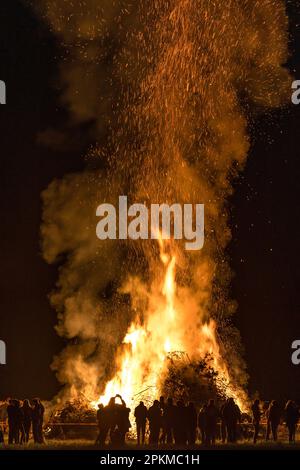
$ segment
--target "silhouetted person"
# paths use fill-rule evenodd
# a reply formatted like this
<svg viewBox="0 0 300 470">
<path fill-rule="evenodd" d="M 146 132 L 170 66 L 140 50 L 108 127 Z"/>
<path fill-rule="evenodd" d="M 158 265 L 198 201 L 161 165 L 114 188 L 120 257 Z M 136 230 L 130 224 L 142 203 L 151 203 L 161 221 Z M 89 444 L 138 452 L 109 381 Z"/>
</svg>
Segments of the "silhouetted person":
<svg viewBox="0 0 300 470">
<path fill-rule="evenodd" d="M 269 418 L 269 414 L 270 402 L 264 402 L 263 405 L 263 412 L 265 416 L 266 420 L 266 432 L 265 437 L 266 441 L 268 441 L 270 437 L 271 430 L 271 426 Z"/>
<path fill-rule="evenodd" d="M 96 415 L 98 427 L 100 428 L 101 422 L 103 416 L 104 406 L 101 402 L 99 405 L 98 403 L 98 409 Z"/>
<path fill-rule="evenodd" d="M 111 397 L 107 406 L 104 408 L 105 412 L 105 424 L 104 433 L 105 431 L 104 443 L 106 442 L 107 436 L 109 439 L 109 443 L 116 443 L 114 442 L 116 439 L 115 432 L 117 424 L 117 407 L 115 401 L 115 397 Z"/>
<path fill-rule="evenodd" d="M 14 441 L 15 428 L 16 416 L 16 409 L 14 401 L 15 400 L 9 399 L 7 408 L 8 424 L 8 443 L 13 445 Z"/>
<path fill-rule="evenodd" d="M 253 443 L 255 444 L 257 441 L 258 436 L 259 432 L 260 423 L 261 417 L 261 413 L 259 403 L 260 403 L 258 399 L 256 399 L 253 404 L 251 409 L 252 411 L 252 418 L 254 429 Z"/>
<path fill-rule="evenodd" d="M 125 402 L 121 396 L 122 395 L 117 395 L 117 397 L 119 397 L 121 401 L 121 405 L 117 405 L 117 425 L 119 433 L 120 443 L 122 445 L 124 445 L 127 432 L 128 432 L 131 426 L 130 419 L 129 421 L 130 408 L 127 407 Z"/>
<path fill-rule="evenodd" d="M 279 405 L 277 401 L 273 400 L 270 405 L 267 413 L 269 425 L 272 433 L 273 440 L 277 442 L 277 432 L 280 421 L 281 414 Z M 267 426 L 268 428 L 268 424 L 267 422 Z"/>
<path fill-rule="evenodd" d="M 21 443 L 28 443 L 32 421 L 32 409 L 30 403 L 28 399 L 25 399 L 21 408 L 22 415 L 23 421 L 23 430 L 21 438 Z"/>
<path fill-rule="evenodd" d="M 189 446 L 194 445 L 196 441 L 197 421 L 197 412 L 194 403 L 190 402 L 189 403 L 186 409 L 187 429 L 187 442 Z"/>
<path fill-rule="evenodd" d="M 98 409 L 96 414 L 98 429 L 98 435 L 96 439 L 95 444 L 104 444 L 102 443 L 103 435 L 103 428 L 105 411 L 104 410 L 104 405 L 100 403 L 99 405 L 98 403 Z"/>
<path fill-rule="evenodd" d="M 161 411 L 160 404 L 158 400 L 154 400 L 154 401 L 153 405 L 149 408 L 148 412 L 149 428 L 150 429 L 149 444 L 153 445 L 154 446 L 158 446 L 160 428 L 161 426 Z"/>
<path fill-rule="evenodd" d="M 174 432 L 175 412 L 175 406 L 174 406 L 172 398 L 168 398 L 164 413 L 165 424 L 166 434 L 167 444 L 173 444 L 174 436 Z"/>
<path fill-rule="evenodd" d="M 206 443 L 206 414 L 207 406 L 205 403 L 202 408 L 200 410 L 198 416 L 198 426 L 200 431 L 201 443 L 204 444 Z"/>
<path fill-rule="evenodd" d="M 233 398 L 228 398 L 223 408 L 223 418 L 226 426 L 227 438 L 228 442 L 232 443 L 236 442 L 237 438 L 237 425 L 241 418 L 241 414 L 240 410 L 238 406 L 234 401 Z"/>
<path fill-rule="evenodd" d="M 33 399 L 32 416 L 32 426 L 34 442 L 36 443 L 40 443 L 40 444 L 44 442 L 43 433 L 43 425 L 44 411 L 44 407 L 38 398 Z"/>
<path fill-rule="evenodd" d="M 0 425 L 0 446 L 4 445 L 4 435 L 2 427 L 2 425 Z"/>
<path fill-rule="evenodd" d="M 217 424 L 219 415 L 219 411 L 217 407 L 216 407 L 213 399 L 211 399 L 208 404 L 208 405 L 206 409 L 206 427 L 205 431 L 206 437 L 206 444 L 209 445 L 214 445 L 215 443 L 217 428 Z"/>
<path fill-rule="evenodd" d="M 110 443 L 114 445 L 125 445 L 125 438 L 126 434 L 131 426 L 129 418 L 130 409 L 126 407 L 126 404 L 121 395 L 117 394 L 116 396 L 111 398 L 107 407 L 106 408 L 107 415 L 109 427 L 109 431 Z M 116 403 L 116 398 L 120 398 L 121 404 Z"/>
<path fill-rule="evenodd" d="M 289 442 L 295 442 L 295 440 L 296 428 L 299 417 L 299 413 L 297 408 L 295 402 L 291 400 L 289 400 L 286 405 L 285 408 L 285 419 L 286 423 L 289 433 Z"/>
<path fill-rule="evenodd" d="M 38 400 L 38 404 L 40 412 L 39 427 L 39 437 L 40 443 L 44 443 L 43 428 L 44 417 L 45 409 L 43 405 L 40 400 L 41 399 L 36 399 Z"/>
<path fill-rule="evenodd" d="M 104 447 L 108 436 L 110 437 L 111 430 L 113 430 L 115 426 L 116 419 L 115 414 L 115 401 L 114 403 L 115 398 L 111 398 L 107 406 L 98 408 L 97 415 L 97 419 L 99 431 L 98 437 L 96 441 L 102 447 Z"/>
<path fill-rule="evenodd" d="M 21 437 L 24 433 L 23 422 L 23 417 L 19 400 L 14 400 L 15 410 L 15 414 L 14 433 L 14 442 L 17 444 L 21 443 L 20 442 L 20 435 Z"/>
<path fill-rule="evenodd" d="M 175 445 L 181 447 L 185 446 L 187 442 L 187 417 L 186 408 L 183 401 L 179 400 L 176 407 L 175 406 L 174 425 L 174 431 Z"/>
<path fill-rule="evenodd" d="M 40 411 L 37 400 L 33 400 L 32 417 L 32 424 L 33 438 L 35 443 L 39 443 L 39 427 L 40 415 Z"/>
<path fill-rule="evenodd" d="M 163 396 L 161 396 L 159 401 L 160 405 L 161 413 L 161 427 L 159 441 L 160 443 L 165 444 L 166 438 L 166 432 L 165 413 L 165 409 L 166 405 L 165 400 Z"/>
<path fill-rule="evenodd" d="M 134 415 L 136 420 L 137 438 L 137 444 L 140 445 L 144 445 L 145 443 L 145 437 L 146 423 L 148 411 L 146 407 L 142 401 L 141 400 L 139 404 L 135 409 Z"/>
<path fill-rule="evenodd" d="M 15 399 L 10 399 L 7 408 L 8 421 L 9 429 L 9 436 L 8 440 L 9 444 L 20 444 L 20 434 L 22 431 L 22 415 L 20 407 L 20 401 Z"/>
<path fill-rule="evenodd" d="M 221 405 L 220 410 L 220 417 L 221 419 L 220 426 L 221 440 L 223 444 L 226 442 L 227 436 L 226 425 L 225 420 L 223 415 L 223 411 L 225 404 L 226 406 L 226 401 Z"/>
</svg>

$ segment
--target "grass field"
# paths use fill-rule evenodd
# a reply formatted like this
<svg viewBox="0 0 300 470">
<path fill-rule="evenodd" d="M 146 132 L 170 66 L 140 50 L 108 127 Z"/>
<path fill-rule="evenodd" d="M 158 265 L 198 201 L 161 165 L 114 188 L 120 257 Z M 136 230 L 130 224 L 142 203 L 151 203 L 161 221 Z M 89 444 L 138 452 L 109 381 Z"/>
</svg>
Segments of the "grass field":
<svg viewBox="0 0 300 470">
<path fill-rule="evenodd" d="M 0 450 L 13 450 L 17 451 L 36 450 L 38 451 L 51 450 L 102 450 L 90 440 L 82 439 L 77 439 L 59 440 L 51 439 L 41 446 L 30 442 L 26 445 L 6 445 L 0 448 Z M 268 442 L 261 440 L 255 445 L 248 441 L 240 442 L 234 445 L 230 445 L 218 443 L 215 446 L 207 447 L 201 445 L 197 445 L 192 449 L 203 450 L 225 450 L 227 449 L 240 451 L 245 450 L 300 450 L 300 442 L 290 444 L 286 441 L 279 441 L 276 443 L 270 441 Z M 142 447 L 137 447 L 135 443 L 129 441 L 125 448 L 132 450 L 135 449 L 152 450 L 149 446 Z M 175 447 L 160 446 L 159 449 L 175 449 Z M 111 449 L 107 445 L 105 449 Z"/>
<path fill-rule="evenodd" d="M 41 451 L 56 450 L 84 450 L 88 451 L 95 450 L 100 450 L 100 447 L 94 444 L 97 434 L 97 426 L 89 426 L 83 430 L 83 426 L 78 426 L 78 429 L 73 429 L 72 434 L 67 426 L 68 431 L 59 436 L 50 439 L 49 435 L 44 444 L 40 445 L 34 443 L 32 439 L 25 445 L 7 445 L 8 436 L 6 431 L 4 436 L 5 444 L 0 444 L 0 450 L 14 450 L 18 451 L 27 450 L 37 450 Z M 238 450 L 287 450 L 300 450 L 300 430 L 299 426 L 296 435 L 296 443 L 289 443 L 287 429 L 285 425 L 280 425 L 278 431 L 278 440 L 276 443 L 270 440 L 265 442 L 265 429 L 262 425 L 257 444 L 253 446 L 252 439 L 252 433 L 248 433 L 242 437 L 240 433 L 240 439 L 237 444 L 223 444 L 219 439 L 215 446 L 206 447 L 200 444 L 195 445 L 192 449 L 201 450 Z M 125 449 L 133 450 L 135 449 L 152 450 L 149 446 L 142 447 L 137 447 L 136 442 L 128 437 Z M 175 449 L 175 446 L 165 446 L 159 446 L 159 449 Z M 106 446 L 105 449 L 113 449 L 109 446 Z"/>
</svg>

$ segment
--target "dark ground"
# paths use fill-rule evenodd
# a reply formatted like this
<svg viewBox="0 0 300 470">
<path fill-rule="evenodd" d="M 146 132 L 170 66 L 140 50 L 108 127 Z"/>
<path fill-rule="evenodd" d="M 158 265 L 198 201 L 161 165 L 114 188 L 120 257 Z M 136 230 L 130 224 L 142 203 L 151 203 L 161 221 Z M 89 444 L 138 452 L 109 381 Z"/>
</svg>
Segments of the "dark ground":
<svg viewBox="0 0 300 470">
<path fill-rule="evenodd" d="M 287 427 L 283 424 L 278 427 L 278 442 L 276 443 L 270 440 L 267 443 L 264 438 L 265 432 L 265 427 L 262 423 L 258 441 L 256 445 L 252 445 L 252 438 L 250 434 L 248 439 L 240 439 L 237 444 L 222 444 L 218 439 L 215 446 L 208 447 L 201 445 L 199 441 L 193 448 L 199 450 L 260 450 L 280 450 L 295 449 L 300 450 L 300 428 L 299 424 L 296 438 L 296 443 L 289 444 L 288 439 Z M 90 425 L 89 438 L 77 437 L 64 438 L 46 439 L 46 445 L 34 444 L 31 440 L 28 445 L 4 445 L 0 450 L 39 450 L 43 451 L 52 450 L 101 450 L 99 447 L 94 445 L 94 441 L 97 435 L 97 425 Z M 149 446 L 145 446 L 137 447 L 135 440 L 127 439 L 126 446 L 124 449 L 133 450 L 156 450 Z M 175 446 L 160 445 L 159 450 L 175 450 Z M 245 425 L 244 423 L 243 428 L 252 432 L 252 424 Z M 106 451 L 114 448 L 111 446 L 105 446 Z M 7 435 L 5 435 L 5 442 L 7 442 Z M 79 424 L 78 429 L 81 429 Z M 76 431 L 78 436 L 78 431 Z"/>
<path fill-rule="evenodd" d="M 66 440 L 68 441 L 54 440 L 49 441 L 44 445 L 38 445 L 31 443 L 27 446 L 21 446 L 13 445 L 2 448 L 0 450 L 13 450 L 17 451 L 24 450 L 38 450 L 43 451 L 54 450 L 103 450 L 94 445 L 90 440 L 77 439 L 79 440 Z M 197 445 L 192 449 L 199 450 L 242 450 L 295 450 L 300 451 L 300 442 L 294 444 L 290 444 L 286 441 L 276 443 L 270 442 L 267 443 L 263 440 L 255 445 L 248 442 L 241 442 L 235 445 L 219 444 L 210 447 L 206 447 L 201 445 Z M 129 441 L 124 449 L 133 450 L 142 450 L 149 451 L 154 449 L 148 446 L 142 447 L 137 447 L 135 443 L 130 443 Z M 175 447 L 160 446 L 159 450 L 176 450 Z M 116 450 L 111 447 L 106 446 L 104 450 Z"/>
</svg>

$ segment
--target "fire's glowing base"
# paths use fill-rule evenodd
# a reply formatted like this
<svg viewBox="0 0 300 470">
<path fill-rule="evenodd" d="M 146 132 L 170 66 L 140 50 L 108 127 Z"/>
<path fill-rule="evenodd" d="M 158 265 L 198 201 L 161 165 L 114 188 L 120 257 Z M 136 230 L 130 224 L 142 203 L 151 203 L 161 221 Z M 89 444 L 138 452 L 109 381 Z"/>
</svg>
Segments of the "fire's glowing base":
<svg viewBox="0 0 300 470">
<path fill-rule="evenodd" d="M 131 323 L 123 342 L 117 353 L 117 373 L 106 385 L 103 395 L 91 404 L 96 408 L 99 402 L 106 405 L 111 397 L 120 394 L 129 406 L 133 405 L 141 399 L 149 403 L 159 396 L 162 380 L 166 371 L 168 354 L 174 351 L 186 351 L 190 339 L 191 331 L 196 328 L 194 322 L 178 298 L 175 279 L 176 263 L 175 255 L 167 253 L 165 243 L 160 238 L 160 259 L 164 266 L 165 272 L 163 281 L 158 288 L 159 292 L 152 293 L 149 297 L 149 308 L 143 322 L 138 318 Z M 245 397 L 242 390 L 237 390 L 232 386 L 226 364 L 222 359 L 216 337 L 216 324 L 212 320 L 202 324 L 191 336 L 197 337 L 198 347 L 192 355 L 199 360 L 207 354 L 211 354 L 213 359 L 213 368 L 218 373 L 217 383 L 225 395 L 234 397 L 241 409 L 245 408 Z"/>
</svg>

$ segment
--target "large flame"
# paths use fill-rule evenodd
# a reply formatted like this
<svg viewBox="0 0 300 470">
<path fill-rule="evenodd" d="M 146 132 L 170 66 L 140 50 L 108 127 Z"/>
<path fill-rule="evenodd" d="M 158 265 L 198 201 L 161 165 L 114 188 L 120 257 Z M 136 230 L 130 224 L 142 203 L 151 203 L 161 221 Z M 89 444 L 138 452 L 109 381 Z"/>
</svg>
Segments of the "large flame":
<svg viewBox="0 0 300 470">
<path fill-rule="evenodd" d="M 148 312 L 142 325 L 137 317 L 129 327 L 118 354 L 117 361 L 119 368 L 114 378 L 107 383 L 104 393 L 94 405 L 100 402 L 107 404 L 110 398 L 120 393 L 126 402 L 130 402 L 146 390 L 149 399 L 155 398 L 159 390 L 159 380 L 163 372 L 166 362 L 167 354 L 172 351 L 182 350 L 183 344 L 176 328 L 176 318 L 180 313 L 175 308 L 176 287 L 175 280 L 176 257 L 167 253 L 163 242 L 160 238 L 160 258 L 165 268 L 165 276 L 161 285 L 161 302 L 154 311 Z"/>
<path fill-rule="evenodd" d="M 159 302 L 154 309 L 149 310 L 142 325 L 138 317 L 130 325 L 122 344 L 117 353 L 117 371 L 115 375 L 106 385 L 103 395 L 97 400 L 92 402 L 92 406 L 97 407 L 98 403 L 108 404 L 110 398 L 120 394 L 127 404 L 135 403 L 141 396 L 150 402 L 159 396 L 162 378 L 166 369 L 168 354 L 172 352 L 185 352 L 185 346 L 186 340 L 185 331 L 180 328 L 180 323 L 192 321 L 177 295 L 177 289 L 175 276 L 176 272 L 176 255 L 167 250 L 168 244 L 160 237 L 158 241 L 160 248 L 160 260 L 164 267 L 164 277 L 159 286 L 159 296 L 155 295 L 154 303 L 160 298 Z M 215 321 L 211 320 L 202 324 L 199 330 L 199 348 L 193 353 L 196 359 L 204 358 L 207 353 L 212 356 L 214 369 L 217 374 L 217 386 L 226 397 L 234 397 L 242 410 L 246 409 L 246 396 L 243 390 L 237 388 L 231 383 L 229 373 L 226 364 L 221 356 L 216 334 Z"/>
</svg>

